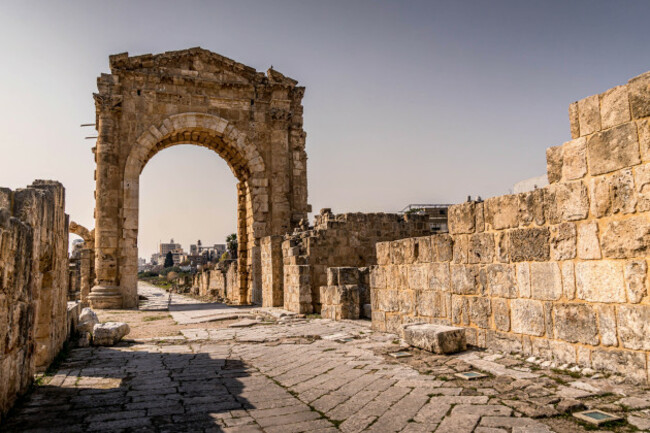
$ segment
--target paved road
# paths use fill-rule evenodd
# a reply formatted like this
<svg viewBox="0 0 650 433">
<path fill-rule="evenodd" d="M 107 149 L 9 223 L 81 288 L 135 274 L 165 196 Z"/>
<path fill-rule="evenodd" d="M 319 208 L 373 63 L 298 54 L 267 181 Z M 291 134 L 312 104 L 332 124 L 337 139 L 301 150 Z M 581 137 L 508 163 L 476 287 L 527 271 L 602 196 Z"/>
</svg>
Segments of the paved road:
<svg viewBox="0 0 650 433">
<path fill-rule="evenodd" d="M 650 395 L 643 389 L 617 384 L 609 379 L 573 378 L 567 375 L 554 376 L 552 372 L 515 358 L 481 352 L 468 352 L 454 356 L 439 356 L 412 350 L 413 357 L 396 360 L 385 354 L 401 348 L 394 335 L 371 332 L 367 322 L 334 322 L 326 320 L 288 320 L 283 322 L 261 323 L 251 327 L 214 329 L 188 328 L 174 342 L 153 339 L 130 342 L 112 348 L 75 348 L 55 375 L 33 393 L 12 415 L 4 427 L 9 432 L 225 432 L 229 433 L 262 432 L 367 432 L 510 433 L 582 432 L 587 430 L 567 416 L 561 416 L 561 407 L 571 404 L 617 409 L 629 419 L 641 423 L 649 419 Z M 453 374 L 473 368 L 489 373 L 486 379 L 470 382 L 455 378 Z M 616 431 L 631 431 L 627 425 L 619 425 Z"/>
</svg>

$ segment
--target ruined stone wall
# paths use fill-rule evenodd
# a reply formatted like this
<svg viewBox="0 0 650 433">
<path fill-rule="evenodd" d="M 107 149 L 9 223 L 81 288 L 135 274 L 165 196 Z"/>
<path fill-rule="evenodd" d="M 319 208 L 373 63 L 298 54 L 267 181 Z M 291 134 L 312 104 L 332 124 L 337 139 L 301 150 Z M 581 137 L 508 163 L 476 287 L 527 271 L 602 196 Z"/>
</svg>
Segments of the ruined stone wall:
<svg viewBox="0 0 650 433">
<path fill-rule="evenodd" d="M 469 344 L 505 351 L 513 351 L 619 372 L 636 381 L 647 381 L 650 347 L 650 300 L 647 289 L 647 260 L 650 242 L 650 72 L 599 95 L 591 96 L 571 105 L 570 110 L 572 140 L 547 152 L 549 186 L 527 193 L 491 198 L 483 203 L 471 202 L 451 207 L 449 214 L 450 234 L 415 238 L 377 244 L 378 265 L 371 270 L 372 318 L 375 329 L 398 332 L 402 323 L 421 321 L 465 326 Z"/>
<path fill-rule="evenodd" d="M 421 235 L 429 233 L 427 215 L 406 215 L 375 213 L 351 213 L 335 215 L 328 209 L 323 209 L 315 219 L 314 228 L 288 235 L 282 244 L 283 272 L 284 308 L 293 311 L 303 313 L 320 312 L 320 286 L 327 286 L 327 267 L 361 267 L 376 264 L 377 260 L 375 246 L 377 242 Z"/>
<path fill-rule="evenodd" d="M 8 410 L 19 395 L 26 391 L 33 379 L 34 371 L 46 368 L 61 348 L 68 334 L 67 289 L 68 264 L 67 257 L 68 244 L 67 217 L 64 212 L 64 187 L 58 182 L 36 180 L 30 187 L 13 191 L 6 189 L 0 189 L 0 314 L 0 416 Z"/>
<path fill-rule="evenodd" d="M 232 302 L 238 303 L 240 293 L 239 288 L 239 278 L 237 270 L 237 261 L 227 261 L 229 262 L 219 263 L 215 269 L 206 269 L 194 275 L 192 285 L 197 288 L 198 294 L 203 297 L 218 299 L 225 299 Z"/>
</svg>

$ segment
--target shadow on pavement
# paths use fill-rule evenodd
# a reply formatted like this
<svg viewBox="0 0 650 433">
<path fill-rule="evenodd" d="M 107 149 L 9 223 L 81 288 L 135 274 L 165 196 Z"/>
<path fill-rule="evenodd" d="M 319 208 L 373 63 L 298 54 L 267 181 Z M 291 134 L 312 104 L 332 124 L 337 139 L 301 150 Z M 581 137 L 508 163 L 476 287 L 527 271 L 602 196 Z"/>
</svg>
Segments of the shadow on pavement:
<svg viewBox="0 0 650 433">
<path fill-rule="evenodd" d="M 16 405 L 0 427 L 2 432 L 75 432 L 98 431 L 123 432 L 181 432 L 200 431 L 223 432 L 223 418 L 232 419 L 231 410 L 252 409 L 253 405 L 240 395 L 246 385 L 240 380 L 250 375 L 243 361 L 227 359 L 227 345 L 215 349 L 215 353 L 161 353 L 145 350 L 154 346 L 144 346 L 139 351 L 136 343 L 129 351 L 126 347 L 74 349 L 49 384 L 35 387 L 33 392 Z M 186 351 L 190 346 L 161 346 L 165 352 Z"/>
</svg>

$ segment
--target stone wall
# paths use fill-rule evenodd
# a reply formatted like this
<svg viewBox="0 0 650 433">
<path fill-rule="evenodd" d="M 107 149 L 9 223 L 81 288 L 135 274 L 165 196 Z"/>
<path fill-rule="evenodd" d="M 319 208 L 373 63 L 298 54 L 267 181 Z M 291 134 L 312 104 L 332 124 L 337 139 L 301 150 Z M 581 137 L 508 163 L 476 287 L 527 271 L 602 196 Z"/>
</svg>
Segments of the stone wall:
<svg viewBox="0 0 650 433">
<path fill-rule="evenodd" d="M 572 141 L 546 151 L 550 186 L 527 193 L 491 198 L 482 203 L 472 202 L 450 207 L 449 218 L 450 234 L 407 239 L 377 244 L 378 265 L 371 270 L 373 325 L 376 329 L 398 332 L 402 323 L 421 321 L 466 326 L 468 342 L 474 345 L 556 359 L 562 363 L 572 363 L 617 371 L 636 381 L 647 381 L 650 347 L 650 300 L 647 289 L 647 262 L 650 240 L 650 72 L 599 95 L 591 96 L 571 105 L 570 110 Z"/>
<path fill-rule="evenodd" d="M 405 215 L 378 213 L 351 213 L 335 215 L 328 209 L 323 209 L 316 217 L 313 229 L 299 231 L 287 236 L 282 244 L 284 308 L 294 312 L 305 313 L 320 312 L 320 286 L 327 286 L 327 267 L 362 267 L 378 263 L 375 246 L 377 242 L 421 235 L 429 233 L 428 219 L 427 215 Z"/>
<path fill-rule="evenodd" d="M 18 396 L 27 390 L 33 379 L 34 371 L 45 369 L 60 350 L 68 335 L 67 281 L 68 271 L 67 251 L 68 247 L 68 222 L 64 210 L 64 187 L 58 182 L 37 180 L 29 187 L 13 191 L 4 188 L 0 189 L 0 266 L 2 283 L 0 289 L 0 415 L 5 414 Z"/>
<path fill-rule="evenodd" d="M 194 275 L 192 286 L 198 295 L 203 297 L 210 298 L 217 300 L 224 300 L 235 303 L 239 303 L 239 279 L 237 269 L 237 260 L 218 263 L 216 267 L 212 268 L 207 268 L 200 272 Z"/>
<path fill-rule="evenodd" d="M 342 320 L 346 319 L 353 320 L 359 319 L 364 316 L 364 310 L 363 306 L 370 303 L 369 278 L 369 268 L 342 267 L 327 268 L 327 286 L 320 287 L 321 315 L 323 318 L 335 320 Z"/>
</svg>

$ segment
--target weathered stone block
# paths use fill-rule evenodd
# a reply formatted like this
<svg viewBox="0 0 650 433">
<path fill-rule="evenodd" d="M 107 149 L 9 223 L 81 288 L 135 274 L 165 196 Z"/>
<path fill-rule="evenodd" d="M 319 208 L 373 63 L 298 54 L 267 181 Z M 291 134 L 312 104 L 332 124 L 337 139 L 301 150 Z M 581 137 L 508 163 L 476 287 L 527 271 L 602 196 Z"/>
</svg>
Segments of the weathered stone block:
<svg viewBox="0 0 650 433">
<path fill-rule="evenodd" d="M 640 215 L 621 220 L 610 221 L 602 225 L 601 248 L 605 257 L 614 258 L 629 258 L 646 256 L 650 248 L 650 226 L 646 216 Z"/>
<path fill-rule="evenodd" d="M 448 227 L 451 234 L 463 234 L 474 233 L 476 230 L 476 206 L 475 202 L 468 202 L 452 206 L 448 210 Z"/>
<path fill-rule="evenodd" d="M 493 296 L 507 298 L 516 298 L 518 294 L 516 283 L 517 279 L 516 278 L 514 265 L 508 265 L 496 264 L 487 266 L 488 285 L 490 296 Z"/>
<path fill-rule="evenodd" d="M 611 172 L 619 169 L 633 166 L 640 163 L 640 157 L 637 130 L 635 123 L 631 122 L 591 135 L 587 140 L 588 157 L 590 172 L 591 176 Z"/>
<path fill-rule="evenodd" d="M 609 303 L 611 302 L 622 303 L 626 301 L 622 262 L 614 261 L 590 261 L 577 263 L 575 267 L 577 288 L 577 298 L 591 302 L 600 302 Z"/>
<path fill-rule="evenodd" d="M 650 73 L 647 72 L 629 80 L 628 85 L 628 95 L 632 118 L 637 119 L 650 116 Z"/>
<path fill-rule="evenodd" d="M 475 266 L 459 265 L 451 265 L 451 289 L 454 294 L 467 295 L 478 294 L 478 289 L 477 279 L 478 275 L 478 270 Z"/>
<path fill-rule="evenodd" d="M 550 222 L 578 221 L 587 217 L 589 209 L 589 200 L 587 188 L 582 181 L 575 181 L 556 184 L 551 186 L 552 193 L 551 198 L 555 200 L 555 209 L 553 213 L 557 220 L 554 219 Z"/>
<path fill-rule="evenodd" d="M 581 179 L 587 172 L 586 149 L 586 139 L 582 137 L 565 143 L 562 147 L 562 154 L 563 158 L 562 169 L 562 178 L 564 181 Z"/>
<path fill-rule="evenodd" d="M 398 292 L 399 300 L 399 311 L 404 314 L 411 315 L 415 313 L 416 296 L 416 292 L 413 290 L 401 290 Z"/>
<path fill-rule="evenodd" d="M 638 212 L 645 212 L 650 211 L 650 164 L 644 164 L 635 168 L 634 173 L 634 181 L 636 189 L 637 203 L 637 208 Z"/>
<path fill-rule="evenodd" d="M 625 263 L 624 274 L 628 301 L 632 303 L 639 303 L 647 294 L 647 287 L 646 283 L 647 273 L 647 264 L 646 260 L 632 260 Z"/>
<path fill-rule="evenodd" d="M 469 235 L 459 235 L 455 236 L 453 246 L 453 263 L 459 264 L 463 264 L 468 263 Z"/>
<path fill-rule="evenodd" d="M 546 202 L 545 198 L 546 192 L 546 188 L 539 188 L 535 190 L 517 195 L 519 198 L 519 221 L 521 225 L 527 226 L 533 223 L 533 222 L 538 225 L 543 225 L 545 222 L 545 210 Z"/>
<path fill-rule="evenodd" d="M 495 256 L 497 261 L 503 263 L 509 263 L 510 261 L 508 249 L 509 241 L 509 236 L 508 232 L 495 232 Z"/>
<path fill-rule="evenodd" d="M 414 264 L 407 267 L 408 275 L 408 287 L 413 290 L 420 290 L 424 289 L 428 287 L 428 270 L 429 266 L 424 264 Z"/>
<path fill-rule="evenodd" d="M 491 307 L 493 313 L 494 325 L 497 330 L 506 332 L 510 331 L 510 310 L 508 302 L 506 299 L 498 298 L 492 298 L 491 301 L 492 304 Z"/>
<path fill-rule="evenodd" d="M 519 223 L 518 219 L 519 209 L 519 199 L 518 195 L 506 195 L 488 199 L 484 202 L 486 215 L 485 216 L 486 221 L 493 229 L 498 230 L 517 227 Z"/>
<path fill-rule="evenodd" d="M 480 233 L 469 236 L 468 257 L 468 263 L 472 264 L 483 263 L 491 263 L 494 258 L 494 252 L 495 248 L 494 243 L 494 236 L 490 233 Z"/>
<path fill-rule="evenodd" d="M 386 265 L 391 263 L 390 247 L 391 243 L 389 242 L 379 242 L 375 245 L 377 254 L 377 263 L 380 265 Z"/>
<path fill-rule="evenodd" d="M 434 261 L 443 262 L 450 262 L 453 257 L 453 245 L 454 243 L 452 237 L 446 234 L 440 234 L 438 235 L 433 235 L 431 238 L 432 250 L 434 253 Z"/>
<path fill-rule="evenodd" d="M 575 298 L 576 287 L 575 282 L 575 273 L 574 266 L 573 262 L 562 262 L 561 266 L 563 293 L 567 300 L 571 300 Z"/>
<path fill-rule="evenodd" d="M 562 286 L 561 273 L 558 264 L 553 262 L 541 263 L 534 263 L 530 263 L 531 298 L 535 299 L 546 300 L 556 300 L 560 298 L 562 294 Z"/>
<path fill-rule="evenodd" d="M 598 334 L 598 329 L 596 319 L 596 314 L 591 306 L 584 304 L 566 304 L 561 303 L 553 305 L 554 321 L 555 327 L 554 329 L 556 337 L 569 342 L 576 343 L 581 343 L 593 345 L 598 345 L 599 341 Z"/>
<path fill-rule="evenodd" d="M 550 184 L 552 184 L 561 181 L 562 177 L 563 151 L 562 146 L 554 146 L 546 149 L 547 171 L 547 177 Z"/>
<path fill-rule="evenodd" d="M 469 325 L 469 303 L 467 298 L 463 296 L 452 295 L 452 323 L 462 325 Z"/>
<path fill-rule="evenodd" d="M 578 258 L 587 260 L 600 259 L 602 258 L 598 236 L 598 226 L 596 222 L 592 221 L 578 225 L 578 235 L 577 242 Z"/>
<path fill-rule="evenodd" d="M 428 289 L 430 290 L 447 292 L 451 290 L 451 283 L 450 268 L 447 263 L 432 263 L 428 265 L 428 270 L 427 274 L 428 278 Z"/>
<path fill-rule="evenodd" d="M 602 177 L 591 178 L 590 190 L 591 212 L 597 217 L 602 217 L 611 214 L 611 203 L 609 179 Z"/>
<path fill-rule="evenodd" d="M 417 263 L 429 263 L 433 261 L 434 255 L 432 251 L 431 239 L 428 235 L 427 237 L 422 237 L 416 238 L 417 258 Z"/>
<path fill-rule="evenodd" d="M 417 294 L 417 302 L 416 304 L 417 314 L 421 316 L 443 318 L 448 317 L 446 301 L 444 293 L 435 291 L 419 291 Z"/>
<path fill-rule="evenodd" d="M 618 334 L 623 346 L 623 347 L 638 350 L 650 350 L 650 338 L 647 337 L 650 335 L 650 306 L 646 305 L 622 305 L 617 307 Z"/>
<path fill-rule="evenodd" d="M 386 279 L 386 269 L 381 266 L 372 266 L 370 270 L 370 289 L 383 289 L 387 288 Z"/>
<path fill-rule="evenodd" d="M 485 337 L 485 345 L 483 346 L 497 351 L 508 353 L 521 352 L 522 350 L 522 345 L 521 336 L 491 330 L 487 330 Z"/>
<path fill-rule="evenodd" d="M 114 345 L 130 332 L 129 324 L 117 322 L 108 322 L 103 324 L 95 324 L 93 331 L 93 345 L 98 346 L 112 346 Z"/>
<path fill-rule="evenodd" d="M 580 129 L 581 136 L 591 134 L 602 129 L 600 116 L 599 95 L 593 95 L 578 101 L 578 110 Z"/>
<path fill-rule="evenodd" d="M 545 323 L 543 302 L 539 301 L 523 299 L 514 299 L 510 301 L 511 315 L 511 324 L 512 332 L 523 334 L 538 336 L 544 335 L 545 331 Z"/>
<path fill-rule="evenodd" d="M 612 213 L 616 214 L 618 213 L 627 214 L 634 213 L 636 208 L 636 198 L 633 174 L 631 168 L 617 172 L 611 179 L 610 189 L 612 208 Z"/>
<path fill-rule="evenodd" d="M 627 86 L 621 85 L 608 90 L 600 95 L 600 101 L 602 128 L 605 129 L 616 126 L 631 120 L 627 91 Z"/>
<path fill-rule="evenodd" d="M 517 281 L 517 285 L 519 289 L 519 296 L 523 298 L 531 298 L 530 275 L 530 268 L 528 263 L 520 263 L 516 265 Z"/>
<path fill-rule="evenodd" d="M 595 306 L 598 316 L 598 322 L 602 344 L 606 346 L 618 346 L 617 336 L 616 315 L 616 308 L 612 305 L 601 304 Z"/>
<path fill-rule="evenodd" d="M 576 257 L 576 246 L 577 232 L 575 223 L 562 223 L 562 224 L 551 226 L 550 231 L 551 258 L 554 260 L 569 260 Z"/>
<path fill-rule="evenodd" d="M 471 323 L 481 328 L 490 328 L 491 307 L 491 303 L 489 298 L 481 297 L 469 297 L 470 320 L 470 324 Z"/>
<path fill-rule="evenodd" d="M 577 101 L 569 105 L 569 110 L 570 129 L 572 138 L 576 138 L 580 137 L 579 114 L 578 105 Z"/>
<path fill-rule="evenodd" d="M 640 147 L 641 157 L 644 162 L 650 160 L 650 118 L 647 118 L 636 121 L 638 137 Z"/>
<path fill-rule="evenodd" d="M 545 261 L 549 260 L 549 240 L 550 234 L 548 228 L 532 228 L 528 229 L 516 229 L 509 232 L 509 251 L 510 257 L 513 262 L 528 261 Z"/>
<path fill-rule="evenodd" d="M 645 353 L 634 352 L 623 350 L 618 350 L 594 349 L 591 355 L 591 364 L 594 369 L 613 371 L 622 375 L 628 380 L 636 383 L 640 383 L 647 380 L 646 361 Z"/>
<path fill-rule="evenodd" d="M 440 325 L 426 324 L 413 324 L 411 325 L 405 325 L 403 329 L 403 337 L 409 345 L 428 351 L 439 354 L 455 353 L 466 349 L 465 330 L 461 328 Z"/>
</svg>

